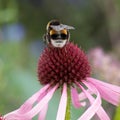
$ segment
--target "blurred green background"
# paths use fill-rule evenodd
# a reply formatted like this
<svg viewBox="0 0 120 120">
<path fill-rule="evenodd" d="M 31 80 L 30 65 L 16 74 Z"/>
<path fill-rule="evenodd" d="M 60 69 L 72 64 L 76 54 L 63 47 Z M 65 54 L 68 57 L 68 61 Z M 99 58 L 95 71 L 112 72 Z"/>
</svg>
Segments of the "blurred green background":
<svg viewBox="0 0 120 120">
<path fill-rule="evenodd" d="M 40 55 L 45 46 L 42 37 L 46 30 L 46 25 L 49 21 L 53 19 L 59 19 L 62 23 L 70 25 L 75 27 L 75 31 L 71 31 L 71 41 L 78 44 L 78 45 L 89 54 L 89 50 L 98 46 L 108 53 L 113 54 L 117 57 L 119 63 L 120 55 L 120 0 L 0 0 L 0 113 L 4 114 L 18 108 L 24 101 L 39 89 L 42 88 L 38 81 L 37 76 L 37 62 Z M 51 118 L 51 120 L 55 120 L 56 112 L 57 114 L 57 109 L 59 102 L 60 95 L 60 91 L 55 95 L 50 104 L 48 112 L 47 119 Z M 72 108 L 73 113 L 72 116 L 72 120 L 75 120 L 79 117 L 83 110 L 76 110 Z M 118 120 L 119 115 L 115 114 L 117 113 L 113 105 L 110 110 L 112 113 L 111 120 L 115 115 L 118 116 L 114 119 Z M 119 85 L 119 81 L 115 84 Z"/>
</svg>

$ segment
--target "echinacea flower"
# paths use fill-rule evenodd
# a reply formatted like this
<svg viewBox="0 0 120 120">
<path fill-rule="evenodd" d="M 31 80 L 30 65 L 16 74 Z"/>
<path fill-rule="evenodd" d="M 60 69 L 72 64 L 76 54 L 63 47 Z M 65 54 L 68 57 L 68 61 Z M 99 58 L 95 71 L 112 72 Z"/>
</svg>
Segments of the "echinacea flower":
<svg viewBox="0 0 120 120">
<path fill-rule="evenodd" d="M 56 117 L 56 120 L 70 120 L 69 114 L 68 107 L 70 100 L 68 99 L 71 99 L 72 103 L 75 108 L 79 108 L 87 106 L 86 105 L 86 99 L 88 99 L 90 103 L 90 105 L 86 111 L 77 119 L 80 120 L 90 120 L 96 113 L 100 120 L 110 120 L 109 116 L 107 114 L 104 110 L 102 106 L 101 107 L 102 102 L 101 98 L 102 98 L 116 106 L 119 104 L 120 100 L 120 87 L 106 83 L 105 83 L 89 76 L 91 71 L 89 63 L 85 54 L 78 46 L 68 41 L 67 41 L 65 45 L 62 47 L 54 47 L 49 44 L 49 45 L 42 53 L 38 62 L 38 76 L 40 83 L 45 86 L 37 92 L 31 97 L 22 105 L 21 104 L 20 108 L 7 114 L 2 117 L 0 117 L 0 120 L 32 120 L 32 118 L 38 114 L 38 120 L 45 120 L 46 115 L 47 113 L 49 101 L 50 101 L 53 95 L 57 89 L 61 89 L 62 91 L 59 105 L 58 110 Z"/>
<path fill-rule="evenodd" d="M 57 48 L 46 48 L 40 57 L 38 64 L 38 76 L 41 84 L 45 85 L 44 86 L 41 90 L 36 93 L 31 97 L 18 109 L 14 111 L 3 116 L 3 119 L 1 116 L 1 120 L 31 120 L 33 117 L 39 113 L 39 117 L 38 120 L 44 120 L 47 112 L 48 104 L 54 93 L 57 89 L 62 89 L 62 93 L 60 102 L 57 115 L 56 120 L 64 120 L 65 118 L 66 109 L 67 103 L 67 87 L 70 87 L 71 91 L 72 102 L 75 107 L 77 108 L 81 107 L 85 105 L 83 101 L 87 98 L 90 102 L 91 106 L 87 109 L 84 114 L 77 119 L 80 120 L 90 120 L 96 113 L 100 119 L 103 120 L 110 120 L 108 116 L 104 110 L 101 105 L 101 97 L 105 99 L 107 101 L 115 105 L 118 105 L 120 101 L 120 87 L 116 86 L 106 83 L 102 82 L 90 77 L 90 66 L 89 64 L 86 56 L 82 50 L 72 43 L 68 42 L 66 46 L 61 49 Z M 82 90 L 80 94 L 77 90 L 78 88 Z M 94 93 L 96 96 L 96 98 L 93 97 Z M 35 107 L 33 104 L 36 103 Z"/>
</svg>

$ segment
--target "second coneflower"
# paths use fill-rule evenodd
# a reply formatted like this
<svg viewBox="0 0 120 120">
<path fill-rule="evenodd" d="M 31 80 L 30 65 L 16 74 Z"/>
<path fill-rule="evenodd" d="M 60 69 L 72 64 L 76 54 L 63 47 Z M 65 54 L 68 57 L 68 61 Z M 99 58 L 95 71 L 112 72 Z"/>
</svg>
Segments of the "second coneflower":
<svg viewBox="0 0 120 120">
<path fill-rule="evenodd" d="M 57 114 L 56 119 L 57 120 L 70 120 L 70 109 L 69 111 L 71 101 L 75 108 L 78 108 L 83 107 L 86 105 L 84 100 L 88 99 L 90 103 L 90 105 L 88 109 L 77 119 L 80 120 L 90 120 L 96 113 L 100 120 L 110 120 L 109 116 L 106 113 L 102 107 L 101 104 L 102 103 L 101 98 L 102 98 L 111 103 L 117 106 L 119 104 L 120 100 L 120 87 L 106 83 L 103 82 L 90 77 L 90 66 L 86 56 L 84 52 L 75 45 L 73 43 L 69 42 L 69 29 L 73 29 L 73 27 L 61 24 L 57 21 L 51 21 L 47 26 L 47 32 L 45 36 L 46 41 L 48 45 L 48 46 L 43 52 L 38 62 L 38 76 L 40 83 L 45 86 L 31 97 L 18 109 L 1 117 L 0 116 L 0 120 L 31 120 L 35 115 L 39 114 L 38 120 L 44 120 L 47 113 L 48 105 L 49 102 L 53 95 L 57 89 L 62 89 L 61 97 Z M 82 92 L 78 92 L 80 88 Z M 36 103 L 35 105 L 33 104 Z"/>
</svg>

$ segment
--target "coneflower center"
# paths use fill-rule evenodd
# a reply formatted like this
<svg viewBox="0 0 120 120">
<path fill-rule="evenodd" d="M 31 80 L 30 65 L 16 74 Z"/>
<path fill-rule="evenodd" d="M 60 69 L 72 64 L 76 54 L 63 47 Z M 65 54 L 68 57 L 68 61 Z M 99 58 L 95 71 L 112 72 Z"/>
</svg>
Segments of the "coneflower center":
<svg viewBox="0 0 120 120">
<path fill-rule="evenodd" d="M 67 43 L 63 48 L 59 48 L 49 47 L 45 49 L 40 57 L 39 61 L 38 62 L 38 76 L 40 83 L 44 85 L 49 84 L 53 86 L 57 84 L 59 84 L 61 86 L 65 83 L 69 84 L 67 85 L 71 85 L 74 84 L 77 80 L 77 82 L 81 82 L 82 79 L 83 81 L 86 77 L 90 76 L 90 66 L 88 62 L 87 58 L 85 54 L 82 50 L 72 43 Z"/>
</svg>

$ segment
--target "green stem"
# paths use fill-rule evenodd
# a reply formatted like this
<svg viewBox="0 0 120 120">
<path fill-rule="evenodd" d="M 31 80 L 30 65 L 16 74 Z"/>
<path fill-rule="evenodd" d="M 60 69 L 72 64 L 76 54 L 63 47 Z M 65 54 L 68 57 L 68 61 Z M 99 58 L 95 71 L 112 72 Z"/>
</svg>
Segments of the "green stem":
<svg viewBox="0 0 120 120">
<path fill-rule="evenodd" d="M 70 86 L 68 86 L 67 91 L 67 104 L 66 113 L 65 120 L 70 120 L 71 118 L 71 91 Z"/>
</svg>

